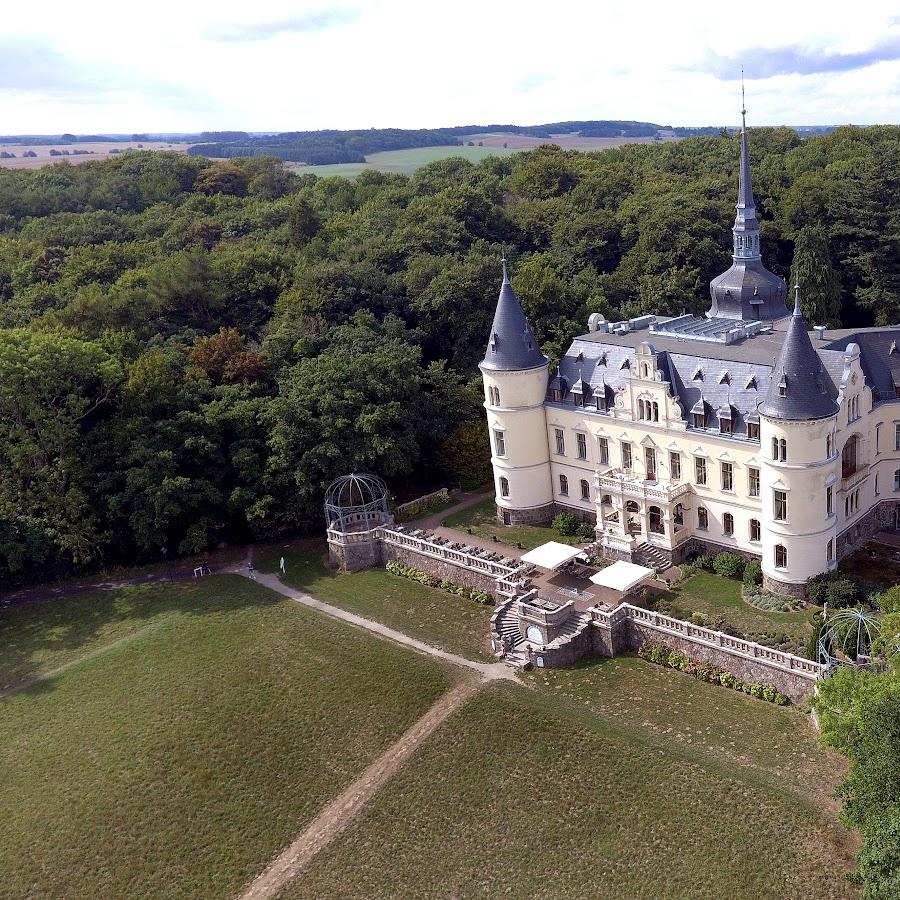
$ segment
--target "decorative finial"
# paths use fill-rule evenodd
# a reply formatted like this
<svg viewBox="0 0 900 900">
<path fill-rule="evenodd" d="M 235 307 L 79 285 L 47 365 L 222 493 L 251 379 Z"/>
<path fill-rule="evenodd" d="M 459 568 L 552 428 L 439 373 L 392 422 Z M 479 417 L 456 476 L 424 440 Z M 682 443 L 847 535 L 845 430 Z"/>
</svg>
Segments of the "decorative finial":
<svg viewBox="0 0 900 900">
<path fill-rule="evenodd" d="M 800 305 L 800 286 L 798 281 L 794 286 L 795 296 L 794 316 L 801 316 Z"/>
<path fill-rule="evenodd" d="M 741 69 L 741 79 L 742 101 L 742 108 L 741 112 L 743 118 L 746 114 L 745 94 L 744 79 L 744 69 L 742 64 Z"/>
<path fill-rule="evenodd" d="M 504 284 L 509 282 L 508 274 L 507 269 L 507 263 L 505 255 L 505 248 L 503 248 L 502 253 L 501 261 L 502 265 L 503 281 Z"/>
</svg>

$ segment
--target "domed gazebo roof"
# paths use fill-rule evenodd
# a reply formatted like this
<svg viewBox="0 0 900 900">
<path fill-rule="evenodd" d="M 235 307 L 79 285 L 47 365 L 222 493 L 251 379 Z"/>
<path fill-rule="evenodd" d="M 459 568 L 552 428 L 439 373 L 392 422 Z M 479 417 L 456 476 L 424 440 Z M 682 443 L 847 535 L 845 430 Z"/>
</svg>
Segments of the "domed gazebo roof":
<svg viewBox="0 0 900 900">
<path fill-rule="evenodd" d="M 335 480 L 328 488 L 325 495 L 324 509 L 327 527 L 343 531 L 353 531 L 364 530 L 387 521 L 390 515 L 388 490 L 384 481 L 377 476 L 363 473 L 351 473 Z"/>
</svg>

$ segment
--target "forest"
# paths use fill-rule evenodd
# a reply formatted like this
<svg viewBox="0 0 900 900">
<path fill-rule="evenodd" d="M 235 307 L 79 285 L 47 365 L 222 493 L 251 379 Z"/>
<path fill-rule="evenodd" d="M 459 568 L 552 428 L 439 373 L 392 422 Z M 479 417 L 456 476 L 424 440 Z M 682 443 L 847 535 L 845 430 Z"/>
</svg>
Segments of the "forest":
<svg viewBox="0 0 900 900">
<path fill-rule="evenodd" d="M 323 488 L 337 475 L 355 470 L 378 472 L 397 490 L 419 484 L 483 483 L 488 475 L 478 364 L 487 341 L 505 248 L 515 286 L 547 354 L 556 358 L 595 310 L 610 317 L 707 310 L 709 279 L 729 266 L 738 159 L 737 136 L 719 135 L 584 154 L 547 147 L 474 165 L 457 158 L 435 163 L 407 176 L 366 172 L 354 181 L 290 174 L 272 157 L 216 161 L 167 153 L 129 152 L 110 160 L 32 170 L 0 170 L 0 586 L 64 575 L 111 562 L 148 560 L 200 551 L 218 544 L 320 529 Z M 810 321 L 852 326 L 900 321 L 900 128 L 845 128 L 801 141 L 790 128 L 751 131 L 754 182 L 769 268 L 800 279 Z"/>
</svg>

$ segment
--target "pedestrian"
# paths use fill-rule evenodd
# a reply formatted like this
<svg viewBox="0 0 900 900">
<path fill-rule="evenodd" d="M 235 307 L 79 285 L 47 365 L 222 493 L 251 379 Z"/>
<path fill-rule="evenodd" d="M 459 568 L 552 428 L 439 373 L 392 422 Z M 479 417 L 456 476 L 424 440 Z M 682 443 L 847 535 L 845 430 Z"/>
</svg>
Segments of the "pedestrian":
<svg viewBox="0 0 900 900">
<path fill-rule="evenodd" d="M 252 563 L 253 562 L 248 562 L 247 567 L 248 576 L 253 580 L 256 580 L 256 571 Z"/>
<path fill-rule="evenodd" d="M 281 555 L 279 565 L 281 574 L 284 575 L 286 574 L 285 558 Z"/>
</svg>

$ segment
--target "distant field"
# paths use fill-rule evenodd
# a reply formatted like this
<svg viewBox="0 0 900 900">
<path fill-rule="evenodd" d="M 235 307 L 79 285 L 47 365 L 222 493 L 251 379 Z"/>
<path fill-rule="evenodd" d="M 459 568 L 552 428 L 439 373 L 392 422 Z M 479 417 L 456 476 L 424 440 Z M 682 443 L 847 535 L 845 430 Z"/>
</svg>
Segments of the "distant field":
<svg viewBox="0 0 900 900">
<path fill-rule="evenodd" d="M 292 165 L 293 170 L 299 174 L 310 173 L 322 176 L 342 176 L 352 178 L 367 170 L 373 170 L 390 173 L 411 174 L 418 168 L 432 162 L 453 157 L 462 157 L 474 163 L 479 162 L 489 156 L 507 156 L 517 151 L 500 147 L 457 146 L 456 145 L 416 148 L 370 154 L 366 163 L 352 163 L 316 166 Z"/>
<path fill-rule="evenodd" d="M 507 156 L 513 153 L 528 150 L 544 144 L 553 143 L 565 148 L 588 152 L 611 148 L 631 143 L 652 143 L 654 138 L 602 137 L 583 137 L 577 134 L 555 135 L 551 138 L 539 138 L 515 134 L 493 133 L 484 133 L 465 136 L 463 146 L 454 145 L 408 149 L 369 154 L 365 163 L 352 163 L 316 166 L 307 166 L 300 164 L 288 164 L 297 174 L 310 173 L 323 177 L 330 176 L 356 177 L 363 171 L 372 170 L 391 173 L 411 174 L 419 167 L 435 161 L 455 157 L 462 157 L 476 164 L 489 156 Z M 677 140 L 673 136 L 662 140 Z M 475 146 L 468 146 L 470 140 Z"/>
<path fill-rule="evenodd" d="M 109 150 L 114 149 L 124 150 L 128 149 L 165 150 L 184 153 L 190 144 L 174 144 L 150 141 L 142 142 L 118 141 L 116 142 L 91 142 L 49 145 L 33 145 L 0 144 L 0 152 L 5 151 L 16 154 L 14 159 L 0 159 L 0 167 L 34 169 L 65 160 L 70 163 L 77 164 L 93 160 L 109 158 Z M 68 150 L 70 156 L 50 156 L 51 149 Z M 22 158 L 25 151 L 34 151 L 38 156 Z M 75 149 L 91 151 L 85 154 L 74 155 Z"/>
</svg>

